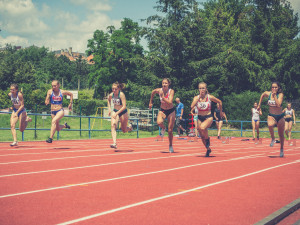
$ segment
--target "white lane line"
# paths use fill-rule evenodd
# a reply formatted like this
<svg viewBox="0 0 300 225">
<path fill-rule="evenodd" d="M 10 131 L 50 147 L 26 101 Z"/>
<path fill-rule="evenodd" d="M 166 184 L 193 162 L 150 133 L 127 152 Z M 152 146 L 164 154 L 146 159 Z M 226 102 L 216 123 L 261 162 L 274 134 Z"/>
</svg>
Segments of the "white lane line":
<svg viewBox="0 0 300 225">
<path fill-rule="evenodd" d="M 160 150 L 152 150 L 142 151 L 126 152 L 115 154 L 117 153 L 111 154 L 106 154 L 92 155 L 76 156 L 72 156 L 59 158 L 41 159 L 32 160 L 20 161 L 4 162 L 0 163 L 0 165 L 5 165 L 22 163 L 37 162 L 43 161 L 62 160 L 67 159 L 82 158 L 95 157 L 112 156 L 116 156 L 126 154 L 131 155 L 129 154 L 134 154 L 147 153 L 160 152 L 164 150 L 158 149 Z M 189 149 L 198 149 L 200 150 L 199 154 L 200 153 L 204 152 L 204 150 L 199 148 L 199 146 L 188 146 L 188 149 L 190 150 L 183 149 L 179 150 L 175 148 L 175 152 L 178 151 L 182 151 L 187 152 L 191 150 Z M 231 149 L 231 151 L 244 150 L 253 149 L 251 148 L 239 148 L 235 149 Z M 245 153 L 254 153 L 252 152 L 242 152 Z M 212 151 L 215 152 L 220 151 L 218 150 Z M 110 151 L 112 150 L 108 150 L 106 151 Z M 165 151 L 169 151 L 167 150 L 166 150 Z"/>
<path fill-rule="evenodd" d="M 166 157 L 148 158 L 132 160 L 115 162 L 109 163 L 99 164 L 83 166 L 66 168 L 56 169 L 40 171 L 25 172 L 23 173 L 14 174 L 0 175 L 0 178 L 17 176 L 24 175 L 38 174 L 43 173 L 54 172 L 72 170 L 88 168 L 105 166 L 109 165 L 113 165 L 129 163 L 136 162 L 152 160 L 156 160 L 170 158 L 176 158 L 190 156 L 197 155 L 200 153 L 191 153 L 193 154 L 177 155 L 171 155 Z"/>
<path fill-rule="evenodd" d="M 94 181 L 81 183 L 77 184 L 67 185 L 49 188 L 31 191 L 17 193 L 4 195 L 0 196 L 0 198 L 4 198 L 29 194 L 37 193 L 42 192 L 68 188 L 73 187 L 85 185 L 87 185 L 99 183 L 111 181 L 124 179 L 129 178 L 142 176 L 156 174 L 160 173 L 173 171 L 183 169 L 199 166 L 224 162 L 227 162 L 237 160 L 241 160 L 251 158 L 256 156 L 257 155 L 258 158 L 262 154 L 258 154 L 250 156 L 242 157 L 241 157 L 230 159 L 217 161 L 202 163 L 185 166 L 168 169 L 143 173 L 130 175 L 112 178 L 102 180 L 98 180 Z"/>
<path fill-rule="evenodd" d="M 191 192 L 200 190 L 209 187 L 228 182 L 244 178 L 250 176 L 254 175 L 274 169 L 281 167 L 286 166 L 300 162 L 300 160 L 297 160 L 292 162 L 271 167 L 260 170 L 254 172 L 231 178 L 216 182 L 201 186 L 191 189 L 159 197 L 150 199 L 148 200 L 135 203 L 121 207 L 110 210 L 109 210 L 94 214 L 84 217 L 61 223 L 57 224 L 60 225 L 67 225 L 80 222 L 94 218 L 113 213 L 127 209 L 134 207 L 151 203 L 157 201 L 177 196 L 185 194 Z"/>
</svg>

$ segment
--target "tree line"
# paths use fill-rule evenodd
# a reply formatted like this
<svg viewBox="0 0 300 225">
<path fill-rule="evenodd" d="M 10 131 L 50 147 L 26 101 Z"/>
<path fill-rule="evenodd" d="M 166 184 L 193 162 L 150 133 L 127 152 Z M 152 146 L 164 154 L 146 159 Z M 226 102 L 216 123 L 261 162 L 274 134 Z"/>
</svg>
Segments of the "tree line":
<svg viewBox="0 0 300 225">
<path fill-rule="evenodd" d="M 76 89 L 78 79 L 82 80 L 86 88 L 94 89 L 93 97 L 97 99 L 103 99 L 111 89 L 111 85 L 115 80 L 126 84 L 125 92 L 127 99 L 136 102 L 141 106 L 147 107 L 151 90 L 160 86 L 162 78 L 167 77 L 172 80 L 172 87 L 175 91 L 175 97 L 180 97 L 182 101 L 189 106 L 193 98 L 197 93 L 197 84 L 202 81 L 207 83 L 209 92 L 224 101 L 224 105 L 228 116 L 235 119 L 244 119 L 251 114 L 250 109 L 262 91 L 270 89 L 271 81 L 277 80 L 281 83 L 284 91 L 285 99 L 299 99 L 300 71 L 300 46 L 298 17 L 287 0 L 210 0 L 200 5 L 197 0 L 158 0 L 155 7 L 158 13 L 145 19 L 147 26 L 143 27 L 129 18 L 124 18 L 119 29 L 109 25 L 106 30 L 96 30 L 87 44 L 87 55 L 94 54 L 94 65 L 86 65 L 83 61 L 71 62 L 65 57 L 56 58 L 48 49 L 32 47 L 21 51 L 16 51 L 12 48 L 5 52 L 0 52 L 0 84 L 1 90 L 6 91 L 12 82 L 29 84 L 33 89 L 40 89 L 52 79 L 64 79 L 65 87 L 71 89 Z M 148 50 L 144 49 L 141 43 L 143 38 L 148 42 Z M 185 114 L 189 111 L 186 106 Z"/>
</svg>

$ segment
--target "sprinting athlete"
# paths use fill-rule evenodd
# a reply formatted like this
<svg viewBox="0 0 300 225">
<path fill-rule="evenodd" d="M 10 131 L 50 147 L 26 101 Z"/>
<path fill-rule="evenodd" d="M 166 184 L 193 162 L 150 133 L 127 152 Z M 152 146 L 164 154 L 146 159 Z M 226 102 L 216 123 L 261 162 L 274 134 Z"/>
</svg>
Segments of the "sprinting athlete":
<svg viewBox="0 0 300 225">
<path fill-rule="evenodd" d="M 112 92 L 108 97 L 108 111 L 110 117 L 111 115 L 111 133 L 113 141 L 113 144 L 110 145 L 111 148 L 117 148 L 117 139 L 116 141 L 117 133 L 117 127 L 119 119 L 121 123 L 121 130 L 125 133 L 133 130 L 132 124 L 129 124 L 129 126 L 127 126 L 128 122 L 128 114 L 126 106 L 126 99 L 125 95 L 122 91 L 123 88 L 124 90 L 124 85 L 117 82 L 114 82 L 112 86 Z M 114 107 L 113 112 L 111 112 L 111 100 Z"/>
<path fill-rule="evenodd" d="M 283 113 L 285 113 L 284 120 L 285 118 L 285 133 L 287 137 L 288 140 L 291 140 L 291 133 L 293 122 L 295 126 L 296 125 L 295 112 L 292 108 L 291 105 L 291 103 L 288 103 L 287 106 L 288 107 L 283 110 Z"/>
<path fill-rule="evenodd" d="M 255 129 L 257 132 L 257 139 L 259 139 L 259 129 L 260 119 L 260 115 L 262 115 L 262 113 L 261 108 L 259 111 L 257 108 L 258 105 L 256 101 L 254 104 L 254 108 L 251 109 L 252 115 L 252 126 L 253 140 L 255 140 Z"/>
<path fill-rule="evenodd" d="M 169 148 L 169 152 L 172 153 L 174 152 L 173 145 L 172 146 L 173 140 L 173 129 L 175 122 L 175 108 L 173 104 L 174 92 L 174 90 L 169 87 L 171 83 L 170 79 L 166 78 L 165 77 L 162 81 L 162 88 L 158 88 L 153 90 L 151 94 L 151 96 L 149 104 L 149 109 L 151 109 L 153 105 L 153 98 L 155 94 L 158 94 L 160 98 L 161 103 L 159 112 L 157 116 L 157 123 L 158 125 L 161 129 L 161 134 L 159 134 L 163 137 L 165 133 L 166 129 L 165 125 L 164 124 L 164 119 L 167 119 L 168 123 L 168 128 Z"/>
<path fill-rule="evenodd" d="M 268 125 L 270 134 L 272 139 L 269 147 L 273 147 L 275 142 L 274 129 L 274 127 L 277 123 L 278 131 L 278 136 L 279 134 L 281 148 L 280 149 L 280 157 L 284 157 L 284 131 L 285 121 L 284 119 L 285 113 L 282 113 L 282 109 L 283 95 L 282 90 L 279 83 L 277 82 L 272 82 L 271 89 L 271 91 L 266 91 L 261 95 L 259 103 L 257 110 L 260 110 L 262 101 L 264 98 L 268 98 L 269 112 L 267 122 L 268 120 Z"/>
<path fill-rule="evenodd" d="M 193 114 L 193 120 L 195 128 L 195 136 L 197 137 L 199 136 L 198 131 L 198 111 L 197 107 L 194 107 L 193 109 L 192 107 L 191 114 Z"/>
<path fill-rule="evenodd" d="M 200 82 L 198 86 L 199 91 L 199 95 L 195 96 L 191 105 L 191 108 L 197 107 L 198 113 L 198 130 L 200 134 L 203 143 L 207 150 L 206 153 L 206 157 L 210 157 L 209 156 L 211 152 L 210 143 L 210 139 L 208 135 L 208 130 L 207 130 L 211 125 L 213 121 L 213 116 L 211 113 L 211 102 L 219 103 L 220 109 L 220 113 L 221 117 L 223 116 L 222 107 L 222 101 L 219 99 L 209 94 L 207 88 L 207 84 L 203 82 Z"/>
<path fill-rule="evenodd" d="M 16 146 L 18 145 L 17 136 L 15 128 L 17 122 L 19 119 L 19 128 L 20 132 L 24 132 L 29 122 L 33 120 L 27 116 L 27 113 L 24 104 L 23 94 L 18 90 L 18 85 L 13 83 L 10 87 L 10 93 L 7 95 L 10 97 L 13 107 L 13 112 L 12 112 L 10 121 L 11 127 L 11 131 L 13 138 L 13 143 L 9 145 L 12 146 Z"/>
<path fill-rule="evenodd" d="M 220 134 L 221 134 L 221 130 L 223 123 L 223 119 L 225 118 L 227 125 L 228 123 L 227 117 L 226 115 L 224 111 L 223 110 L 223 114 L 221 117 L 220 111 L 220 107 L 218 103 L 217 102 L 217 107 L 214 112 L 214 116 L 216 121 L 216 125 L 218 130 L 218 139 L 221 139 Z"/>
<path fill-rule="evenodd" d="M 60 125 L 59 122 L 64 116 L 64 110 L 62 104 L 63 100 L 63 96 L 66 95 L 70 96 L 70 103 L 68 107 L 70 111 L 72 108 L 73 99 L 73 95 L 71 92 L 63 90 L 60 89 L 60 85 L 59 81 L 53 79 L 52 84 L 52 89 L 48 90 L 47 95 L 45 101 L 46 106 L 50 103 L 51 103 L 51 112 L 52 122 L 51 126 L 50 137 L 45 141 L 48 143 L 52 143 L 55 132 L 58 131 L 63 130 L 61 129 L 66 128 L 70 129 L 70 127 L 66 122 L 64 125 Z"/>
</svg>

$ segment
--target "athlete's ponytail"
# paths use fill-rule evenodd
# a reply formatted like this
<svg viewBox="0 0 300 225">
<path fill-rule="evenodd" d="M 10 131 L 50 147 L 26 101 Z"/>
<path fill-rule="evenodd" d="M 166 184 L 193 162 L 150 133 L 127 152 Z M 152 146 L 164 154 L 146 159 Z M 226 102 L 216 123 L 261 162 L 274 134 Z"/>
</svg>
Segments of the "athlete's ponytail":
<svg viewBox="0 0 300 225">
<path fill-rule="evenodd" d="M 120 83 L 117 81 L 113 83 L 113 86 L 116 86 L 121 90 L 125 89 L 125 85 L 126 87 L 125 83 Z"/>
</svg>

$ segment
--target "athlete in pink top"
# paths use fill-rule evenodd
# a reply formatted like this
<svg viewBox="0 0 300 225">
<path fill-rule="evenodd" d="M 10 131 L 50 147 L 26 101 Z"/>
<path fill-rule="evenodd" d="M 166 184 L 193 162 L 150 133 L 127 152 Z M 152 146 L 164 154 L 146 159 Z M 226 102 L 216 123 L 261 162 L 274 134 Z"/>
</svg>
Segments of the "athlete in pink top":
<svg viewBox="0 0 300 225">
<path fill-rule="evenodd" d="M 200 135 L 203 143 L 207 150 L 206 155 L 207 158 L 211 152 L 210 145 L 210 139 L 208 135 L 208 130 L 207 130 L 211 125 L 213 121 L 213 116 L 211 112 L 211 103 L 212 101 L 219 104 L 220 108 L 220 115 L 223 116 L 222 107 L 222 101 L 219 99 L 209 94 L 207 90 L 207 84 L 203 82 L 200 82 L 198 86 L 199 91 L 199 95 L 195 96 L 191 105 L 192 110 L 195 106 L 198 110 L 198 124 L 197 124 Z"/>
</svg>

